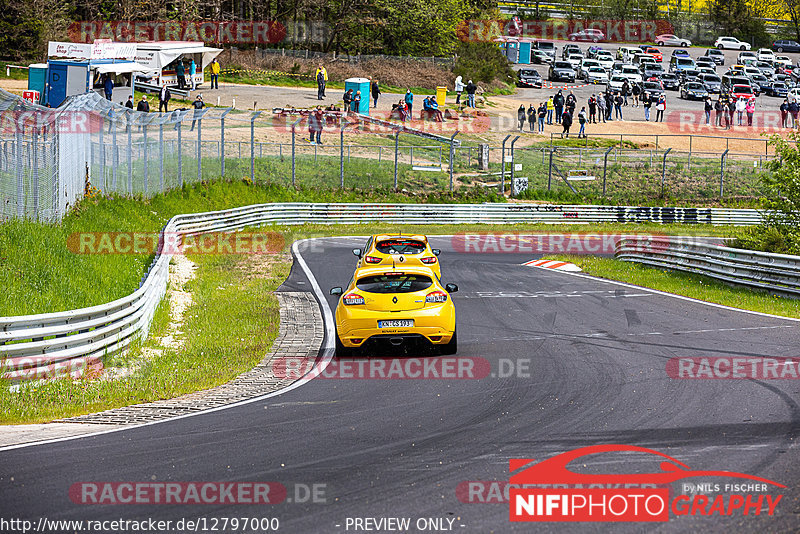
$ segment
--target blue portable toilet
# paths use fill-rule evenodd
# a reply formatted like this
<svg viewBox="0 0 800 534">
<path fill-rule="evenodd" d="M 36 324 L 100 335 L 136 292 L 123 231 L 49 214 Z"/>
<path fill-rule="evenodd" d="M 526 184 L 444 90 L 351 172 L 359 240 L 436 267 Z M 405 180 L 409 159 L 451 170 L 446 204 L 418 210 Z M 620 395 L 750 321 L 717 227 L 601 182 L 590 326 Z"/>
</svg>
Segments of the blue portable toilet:
<svg viewBox="0 0 800 534">
<path fill-rule="evenodd" d="M 44 103 L 49 105 L 54 108 L 59 106 L 68 96 L 85 93 L 90 90 L 89 65 L 89 61 L 49 60 L 47 72 L 47 84 L 44 99 Z"/>
<path fill-rule="evenodd" d="M 516 41 L 507 41 L 506 57 L 513 63 L 517 63 L 518 61 L 519 47 L 519 43 Z"/>
<path fill-rule="evenodd" d="M 370 93 L 370 81 L 365 78 L 350 78 L 345 80 L 345 92 L 352 88 L 354 97 L 358 90 L 361 92 L 361 99 L 359 108 L 355 111 L 360 114 L 369 115 L 371 94 Z"/>
<path fill-rule="evenodd" d="M 44 101 L 45 91 L 45 87 L 47 76 L 47 64 L 38 63 L 29 65 L 28 72 L 28 84 L 27 89 L 29 90 L 38 91 L 40 95 L 40 101 L 36 103 L 40 104 Z"/>
<path fill-rule="evenodd" d="M 520 41 L 518 44 L 518 59 L 517 63 L 524 64 L 531 64 L 531 53 L 532 43 L 529 41 Z"/>
</svg>

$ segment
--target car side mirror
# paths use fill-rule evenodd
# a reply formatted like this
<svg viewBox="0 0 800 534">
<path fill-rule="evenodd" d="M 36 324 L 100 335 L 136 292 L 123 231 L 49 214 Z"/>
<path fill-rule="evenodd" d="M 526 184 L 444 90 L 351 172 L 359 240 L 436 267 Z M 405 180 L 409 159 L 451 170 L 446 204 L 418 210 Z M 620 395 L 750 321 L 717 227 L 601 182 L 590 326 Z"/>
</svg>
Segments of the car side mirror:
<svg viewBox="0 0 800 534">
<path fill-rule="evenodd" d="M 359 248 L 356 248 L 352 249 L 352 252 L 356 257 L 361 258 L 362 254 L 362 250 Z"/>
<path fill-rule="evenodd" d="M 452 283 L 445 284 L 445 288 L 448 293 L 453 293 L 458 291 L 458 287 L 457 285 Z"/>
<path fill-rule="evenodd" d="M 432 253 L 436 256 L 438 256 L 441 252 L 441 250 L 439 249 L 432 249 Z"/>
<path fill-rule="evenodd" d="M 330 289 L 330 294 L 333 295 L 340 295 L 344 292 L 343 291 L 342 287 L 338 287 L 338 286 Z"/>
</svg>

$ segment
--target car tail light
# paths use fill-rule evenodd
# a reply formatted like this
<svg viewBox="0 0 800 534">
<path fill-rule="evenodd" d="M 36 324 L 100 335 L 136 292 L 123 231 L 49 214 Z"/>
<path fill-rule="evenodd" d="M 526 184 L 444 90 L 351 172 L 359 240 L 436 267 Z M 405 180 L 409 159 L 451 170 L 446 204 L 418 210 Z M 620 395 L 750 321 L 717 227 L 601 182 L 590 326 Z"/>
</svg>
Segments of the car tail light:
<svg viewBox="0 0 800 534">
<path fill-rule="evenodd" d="M 429 293 L 426 297 L 426 303 L 442 303 L 447 302 L 448 297 L 446 293 L 441 291 L 436 291 Z"/>
<path fill-rule="evenodd" d="M 366 256 L 364 259 L 366 263 L 372 264 L 376 264 L 382 262 L 382 258 L 370 256 Z"/>
<path fill-rule="evenodd" d="M 364 297 L 359 294 L 351 293 L 343 296 L 343 301 L 345 305 L 361 305 L 365 304 Z"/>
<path fill-rule="evenodd" d="M 424 257 L 420 259 L 423 264 L 435 264 L 437 260 L 437 258 L 435 257 Z"/>
</svg>

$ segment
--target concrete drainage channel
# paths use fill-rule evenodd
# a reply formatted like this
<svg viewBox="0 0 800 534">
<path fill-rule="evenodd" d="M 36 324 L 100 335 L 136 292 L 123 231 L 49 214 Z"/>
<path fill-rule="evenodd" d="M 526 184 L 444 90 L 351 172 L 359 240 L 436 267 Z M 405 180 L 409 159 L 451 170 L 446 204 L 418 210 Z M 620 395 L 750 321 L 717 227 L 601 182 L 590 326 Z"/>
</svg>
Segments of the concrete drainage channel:
<svg viewBox="0 0 800 534">
<path fill-rule="evenodd" d="M 320 309 L 312 293 L 296 292 L 278 292 L 277 296 L 280 306 L 280 325 L 278 335 L 270 351 L 258 365 L 227 383 L 210 389 L 188 394 L 172 399 L 123 407 L 65 419 L 52 423 L 36 425 L 13 425 L 0 427 L 0 447 L 4 447 L 40 441 L 74 437 L 97 432 L 117 430 L 134 425 L 156 422 L 220 407 L 251 399 L 280 390 L 297 381 L 295 377 L 275 377 L 272 368 L 272 361 L 276 356 L 314 360 L 318 356 L 324 337 L 324 327 Z"/>
</svg>

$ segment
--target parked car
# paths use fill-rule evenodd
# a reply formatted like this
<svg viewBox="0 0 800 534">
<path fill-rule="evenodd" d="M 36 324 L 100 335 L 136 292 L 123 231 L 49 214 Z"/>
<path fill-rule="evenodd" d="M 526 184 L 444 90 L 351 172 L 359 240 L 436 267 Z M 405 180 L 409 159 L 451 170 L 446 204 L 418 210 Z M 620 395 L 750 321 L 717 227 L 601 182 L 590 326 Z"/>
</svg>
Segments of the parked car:
<svg viewBox="0 0 800 534">
<path fill-rule="evenodd" d="M 787 56 L 783 55 L 777 55 L 773 63 L 776 67 L 780 65 L 791 67 L 792 63 L 791 59 Z"/>
<path fill-rule="evenodd" d="M 602 50 L 597 53 L 594 58 L 599 62 L 602 67 L 608 71 L 612 69 L 614 63 L 614 59 L 612 53 L 606 50 Z"/>
<path fill-rule="evenodd" d="M 681 49 L 676 49 L 672 51 L 671 57 L 691 57 L 687 50 Z"/>
<path fill-rule="evenodd" d="M 604 50 L 603 48 L 597 45 L 593 45 L 589 46 L 586 53 L 586 57 L 590 58 L 595 59 L 598 52 Z"/>
<path fill-rule="evenodd" d="M 681 38 L 673 34 L 664 34 L 656 36 L 655 40 L 656 46 L 675 46 L 688 47 L 692 44 L 690 40 L 683 38 Z"/>
<path fill-rule="evenodd" d="M 605 40 L 605 34 L 601 30 L 597 29 L 593 29 L 585 29 L 581 31 L 569 34 L 568 38 L 571 41 L 584 41 L 599 42 Z"/>
<path fill-rule="evenodd" d="M 759 93 L 769 90 L 772 82 L 766 77 L 761 74 L 750 76 L 751 82 L 756 85 L 757 85 L 759 89 Z"/>
<path fill-rule="evenodd" d="M 771 49 L 767 48 L 760 48 L 756 53 L 758 61 L 770 61 L 770 62 L 775 60 L 775 54 Z"/>
<path fill-rule="evenodd" d="M 731 89 L 728 94 L 732 97 L 738 99 L 740 98 L 749 99 L 755 96 L 757 96 L 750 85 L 734 85 Z"/>
<path fill-rule="evenodd" d="M 617 49 L 616 57 L 620 60 L 627 62 L 631 62 L 635 56 L 640 54 L 644 52 L 640 48 L 627 46 L 622 46 Z"/>
<path fill-rule="evenodd" d="M 562 59 L 566 60 L 568 55 L 573 52 L 582 53 L 580 48 L 578 45 L 569 43 L 565 45 L 562 50 Z"/>
<path fill-rule="evenodd" d="M 584 59 L 583 54 L 579 51 L 571 51 L 567 56 L 566 60 L 571 64 L 576 71 L 577 71 L 581 64 Z"/>
<path fill-rule="evenodd" d="M 698 66 L 697 70 L 698 72 L 698 76 L 702 74 L 716 74 L 716 73 L 713 69 L 703 66 Z"/>
<path fill-rule="evenodd" d="M 772 50 L 773 50 L 779 53 L 784 52 L 800 52 L 800 45 L 796 41 L 790 40 L 776 40 L 772 45 Z"/>
<path fill-rule="evenodd" d="M 619 74 L 625 77 L 629 80 L 631 84 L 642 84 L 642 77 L 640 73 L 638 68 L 632 65 L 623 65 L 623 66 Z"/>
<path fill-rule="evenodd" d="M 548 68 L 548 77 L 550 81 L 565 81 L 574 82 L 576 78 L 576 74 L 570 62 L 559 60 L 561 61 L 556 61 Z"/>
<path fill-rule="evenodd" d="M 705 66 L 712 69 L 712 70 L 716 70 L 717 64 L 711 57 L 703 56 L 699 56 L 695 61 L 698 67 Z"/>
<path fill-rule="evenodd" d="M 642 90 L 643 94 L 648 93 L 651 97 L 656 99 L 666 93 L 661 82 L 653 81 L 645 81 L 642 85 Z"/>
<path fill-rule="evenodd" d="M 541 76 L 537 70 L 533 69 L 521 69 L 518 73 L 518 77 L 517 86 L 522 86 L 538 88 L 543 88 L 543 80 Z"/>
<path fill-rule="evenodd" d="M 757 85 L 753 84 L 750 79 L 744 76 L 739 76 L 727 74 L 722 76 L 721 89 L 721 93 L 730 93 L 733 87 L 737 85 L 747 85 L 751 87 L 751 92 L 757 96 L 760 90 Z"/>
<path fill-rule="evenodd" d="M 787 94 L 787 99 L 791 102 L 795 102 L 799 100 L 800 100 L 800 88 L 795 87 L 790 89 L 789 90 Z"/>
<path fill-rule="evenodd" d="M 751 51 L 741 51 L 737 57 L 737 63 L 745 65 L 749 64 L 750 62 L 754 63 L 758 61 L 758 57 L 756 53 Z"/>
<path fill-rule="evenodd" d="M 709 96 L 709 93 L 704 85 L 700 82 L 691 81 L 682 85 L 680 91 L 680 99 L 689 99 L 702 100 Z"/>
<path fill-rule="evenodd" d="M 709 93 L 714 93 L 719 94 L 721 90 L 721 78 L 715 74 L 701 74 L 699 77 L 700 81 L 704 84 L 706 88 Z"/>
<path fill-rule="evenodd" d="M 610 77 L 608 84 L 608 89 L 614 91 L 621 91 L 624 84 L 628 79 L 624 76 L 617 74 L 615 74 Z"/>
<path fill-rule="evenodd" d="M 600 64 L 597 60 L 593 59 L 588 59 L 584 58 L 581 63 L 578 69 L 578 77 L 585 80 L 588 73 L 589 68 L 593 67 L 597 67 L 602 68 Z"/>
<path fill-rule="evenodd" d="M 763 61 L 759 61 L 754 65 L 762 74 L 768 78 L 772 78 L 775 73 L 775 68 L 773 64 L 769 62 Z"/>
<path fill-rule="evenodd" d="M 746 66 L 743 70 L 744 75 L 752 79 L 753 76 L 758 75 L 762 75 L 761 71 L 758 68 L 754 67 Z"/>
<path fill-rule="evenodd" d="M 645 54 L 649 54 L 655 58 L 657 62 L 662 62 L 663 60 L 663 56 L 661 52 L 658 48 L 648 46 L 643 49 L 645 53 Z"/>
<path fill-rule="evenodd" d="M 749 43 L 743 42 L 733 37 L 727 36 L 718 37 L 714 44 L 714 47 L 721 50 L 726 49 L 751 50 L 751 46 Z"/>
<path fill-rule="evenodd" d="M 665 72 L 660 78 L 665 90 L 678 90 L 680 85 L 680 81 L 677 75 L 673 73 Z"/>
<path fill-rule="evenodd" d="M 788 94 L 788 88 L 786 84 L 781 82 L 772 82 L 766 92 L 767 95 L 775 97 L 786 97 Z"/>
<path fill-rule="evenodd" d="M 695 69 L 696 65 L 693 60 L 689 57 L 673 56 L 670 61 L 669 71 L 676 73 L 681 70 L 690 69 Z"/>
<path fill-rule="evenodd" d="M 711 48 L 706 50 L 704 56 L 712 59 L 716 64 L 721 65 L 725 65 L 725 57 L 724 52 L 715 48 Z"/>
<path fill-rule="evenodd" d="M 552 56 L 540 50 L 532 50 L 531 57 L 531 62 L 535 64 L 550 64 L 555 60 Z"/>
<path fill-rule="evenodd" d="M 644 63 L 641 67 L 642 77 L 646 80 L 654 77 L 659 79 L 664 72 L 662 65 L 658 64 Z"/>
<path fill-rule="evenodd" d="M 555 59 L 557 49 L 556 45 L 552 42 L 548 41 L 536 41 L 536 49 L 548 55 L 552 58 Z"/>
<path fill-rule="evenodd" d="M 598 84 L 608 84 L 609 79 L 608 74 L 605 69 L 599 66 L 588 67 L 585 78 L 587 83 Z"/>
</svg>

